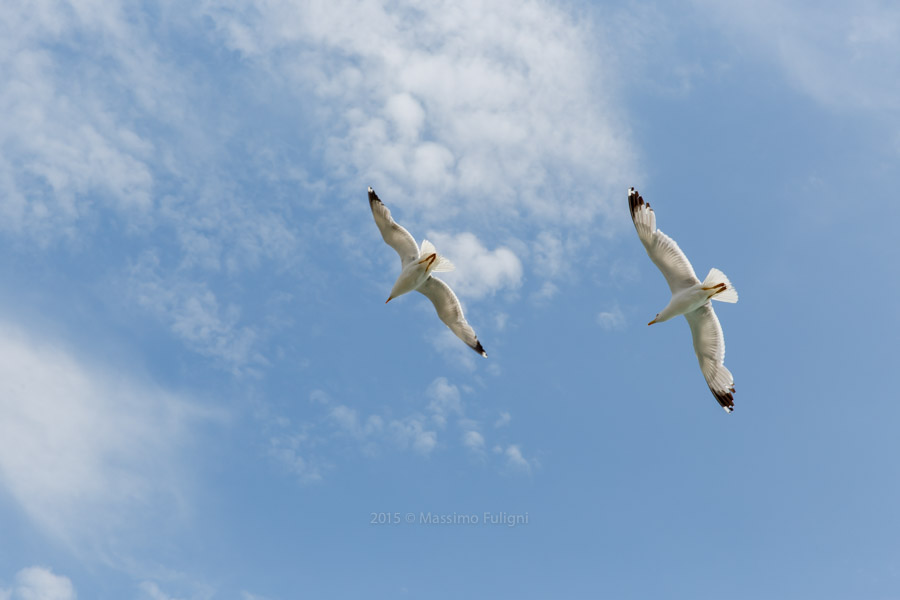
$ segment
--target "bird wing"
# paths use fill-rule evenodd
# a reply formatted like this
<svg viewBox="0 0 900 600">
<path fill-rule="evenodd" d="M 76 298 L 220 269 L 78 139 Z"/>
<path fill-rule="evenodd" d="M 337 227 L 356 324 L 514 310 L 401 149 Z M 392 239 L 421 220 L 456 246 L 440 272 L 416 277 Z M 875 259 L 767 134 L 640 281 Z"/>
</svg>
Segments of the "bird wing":
<svg viewBox="0 0 900 600">
<path fill-rule="evenodd" d="M 370 186 L 368 192 L 370 206 L 376 223 L 385 242 L 395 250 L 400 256 L 403 267 L 418 258 L 419 254 L 418 247 L 414 238 L 406 229 L 395 222 L 391 215 L 390 211 L 382 202 Z"/>
<path fill-rule="evenodd" d="M 673 294 L 700 282 L 686 256 L 673 239 L 657 229 L 655 214 L 649 203 L 645 203 L 643 199 L 637 191 L 631 188 L 628 196 L 631 215 L 638 235 L 650 258 L 663 274 Z"/>
<path fill-rule="evenodd" d="M 690 326 L 692 334 L 694 347 L 701 370 L 713 394 L 721 406 L 729 413 L 733 410 L 734 379 L 731 373 L 724 365 L 725 345 L 723 332 L 719 321 L 709 301 L 702 306 L 684 315 Z"/>
<path fill-rule="evenodd" d="M 438 316 L 450 329 L 453 333 L 482 356 L 487 357 L 486 353 L 472 328 L 465 319 L 460 303 L 453 291 L 445 282 L 430 275 L 429 278 L 416 289 L 430 299 L 436 309 Z"/>
</svg>

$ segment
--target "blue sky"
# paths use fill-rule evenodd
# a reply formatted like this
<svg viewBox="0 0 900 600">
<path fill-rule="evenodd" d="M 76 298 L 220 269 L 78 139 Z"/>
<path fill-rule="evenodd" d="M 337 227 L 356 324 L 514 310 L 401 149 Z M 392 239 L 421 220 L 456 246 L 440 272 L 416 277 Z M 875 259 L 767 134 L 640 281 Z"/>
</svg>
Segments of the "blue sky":
<svg viewBox="0 0 900 600">
<path fill-rule="evenodd" d="M 0 600 L 96 598 L 151 600 L 334 598 L 896 598 L 900 587 L 900 543 L 896 371 L 900 133 L 900 11 L 889 2 L 595 2 L 157 2 L 15 0 L 0 7 L 0 547 Z M 668 302 L 668 289 L 636 238 L 627 210 L 627 187 L 636 186 L 701 275 L 718 266 L 741 292 L 738 305 L 717 305 L 737 390 L 734 415 L 722 412 L 704 383 L 682 318 L 649 329 L 645 324 Z M 453 337 L 418 293 L 384 304 L 400 266 L 373 223 L 365 192 L 369 184 L 418 240 L 427 236 L 458 268 L 447 275 L 490 357 L 483 360 Z M 527 524 L 484 523 L 485 513 L 527 516 Z M 452 523 L 424 524 L 427 513 L 450 516 Z"/>
</svg>

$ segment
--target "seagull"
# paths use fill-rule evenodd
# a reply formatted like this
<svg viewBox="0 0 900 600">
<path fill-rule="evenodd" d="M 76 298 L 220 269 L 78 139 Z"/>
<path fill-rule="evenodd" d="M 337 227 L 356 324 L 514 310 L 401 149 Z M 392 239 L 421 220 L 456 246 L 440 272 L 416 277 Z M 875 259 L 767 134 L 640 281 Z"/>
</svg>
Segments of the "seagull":
<svg viewBox="0 0 900 600">
<path fill-rule="evenodd" d="M 724 365 L 725 346 L 722 329 L 711 304 L 711 300 L 733 303 L 738 302 L 738 294 L 724 273 L 715 268 L 711 269 L 703 282 L 698 279 L 689 261 L 675 241 L 656 228 L 655 212 L 633 187 L 627 192 L 631 215 L 639 237 L 651 259 L 666 279 L 672 294 L 670 302 L 648 325 L 662 322 L 683 314 L 691 327 L 694 348 L 703 374 L 713 395 L 726 412 L 731 413 L 734 407 L 733 396 L 735 391 L 732 373 Z"/>
<path fill-rule="evenodd" d="M 385 242 L 400 255 L 402 267 L 401 273 L 396 281 L 386 302 L 414 290 L 418 291 L 431 300 L 439 317 L 455 335 L 483 357 L 488 356 L 472 328 L 465 319 L 461 305 L 453 291 L 446 283 L 431 274 L 435 272 L 447 272 L 455 269 L 454 265 L 446 258 L 438 254 L 432 243 L 424 239 L 420 249 L 413 237 L 406 229 L 395 222 L 389 210 L 378 197 L 372 187 L 368 187 L 369 201 L 373 216 Z"/>
</svg>

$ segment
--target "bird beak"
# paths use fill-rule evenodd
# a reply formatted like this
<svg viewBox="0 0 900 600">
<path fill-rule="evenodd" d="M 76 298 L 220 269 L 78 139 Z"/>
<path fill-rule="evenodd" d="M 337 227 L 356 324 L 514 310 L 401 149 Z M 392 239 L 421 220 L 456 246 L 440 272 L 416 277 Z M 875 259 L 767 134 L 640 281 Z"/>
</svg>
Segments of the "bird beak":
<svg viewBox="0 0 900 600">
<path fill-rule="evenodd" d="M 393 298 L 393 296 L 391 296 L 386 300 L 385 304 L 386 304 L 392 300 Z"/>
<path fill-rule="evenodd" d="M 655 318 L 653 321 L 652 319 L 652 321 L 648 323 L 648 326 L 656 323 L 657 322 Z"/>
</svg>

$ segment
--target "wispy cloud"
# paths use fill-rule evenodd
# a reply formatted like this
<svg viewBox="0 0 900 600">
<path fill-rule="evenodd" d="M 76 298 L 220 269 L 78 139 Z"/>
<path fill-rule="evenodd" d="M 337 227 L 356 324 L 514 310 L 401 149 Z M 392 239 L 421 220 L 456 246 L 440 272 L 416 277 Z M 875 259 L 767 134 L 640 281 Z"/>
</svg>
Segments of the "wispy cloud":
<svg viewBox="0 0 900 600">
<path fill-rule="evenodd" d="M 620 330 L 624 329 L 626 325 L 625 317 L 617 303 L 608 310 L 602 311 L 597 314 L 596 320 L 599 326 L 607 331 Z"/>
<path fill-rule="evenodd" d="M 177 595 L 172 595 L 166 591 L 155 581 L 146 580 L 139 583 L 140 595 L 140 600 L 209 600 L 217 596 L 216 591 L 211 585 L 201 583 L 181 581 L 175 582 L 177 586 L 183 590 Z M 184 592 L 185 587 L 190 591 Z"/>
<path fill-rule="evenodd" d="M 14 585 L 11 589 L 6 590 L 0 589 L 0 600 L 75 600 L 77 596 L 74 586 L 69 578 L 52 572 L 49 568 L 41 566 L 32 566 L 21 570 L 16 574 Z"/>
<path fill-rule="evenodd" d="M 508 247 L 500 247 L 489 251 L 473 233 L 453 235 L 430 231 L 428 236 L 440 253 L 449 257 L 458 269 L 439 275 L 451 285 L 458 296 L 476 299 L 491 295 L 503 289 L 515 290 L 522 284 L 523 268 L 518 257 Z"/>
<path fill-rule="evenodd" d="M 501 454 L 505 459 L 505 463 L 508 470 L 512 472 L 531 473 L 533 460 L 531 461 L 525 458 L 519 445 L 515 444 L 509 444 L 504 448 L 498 445 L 494 449 L 495 453 Z"/>
<path fill-rule="evenodd" d="M 334 426 L 331 432 L 318 431 L 318 435 L 346 437 L 357 443 L 365 455 L 379 455 L 385 443 L 402 450 L 410 449 L 423 456 L 428 456 L 437 446 L 437 433 L 428 423 L 428 418 L 418 412 L 399 418 L 390 418 L 376 414 L 360 416 L 359 411 L 346 405 L 338 404 L 330 408 L 326 422 Z"/>
<path fill-rule="evenodd" d="M 178 599 L 163 592 L 155 582 L 149 581 L 143 581 L 140 585 L 142 596 L 148 600 L 178 600 Z"/>
<path fill-rule="evenodd" d="M 354 199 L 370 183 L 407 213 L 410 228 L 433 232 L 461 267 L 446 277 L 466 301 L 519 290 L 532 263 L 544 278 L 557 277 L 568 253 L 588 242 L 585 233 L 603 219 L 611 201 L 617 201 L 636 162 L 617 85 L 615 51 L 604 30 L 596 30 L 551 2 L 497 2 L 379 3 L 368 0 L 302 3 L 203 2 L 186 11 L 157 12 L 115 0 L 96 11 L 95 2 L 42 0 L 32 4 L 6 3 L 0 10 L 0 70 L 8 74 L 0 96 L 4 119 L 0 127 L 0 230 L 46 246 L 73 239 L 82 252 L 91 252 L 97 227 L 120 242 L 121 254 L 103 255 L 103 274 L 127 285 L 121 303 L 161 322 L 188 348 L 240 373 L 266 366 L 265 325 L 252 317 L 240 274 L 295 270 L 306 247 L 304 233 L 335 214 L 313 200 L 326 190 L 337 199 L 352 189 Z M 303 118 L 266 120 L 278 102 L 247 112 L 257 95 L 304 106 Z M 286 153 L 281 139 L 300 131 L 317 164 L 304 164 L 302 153 Z M 184 31 L 203 31 L 189 40 L 201 70 L 178 59 L 172 49 L 185 42 Z M 253 82 L 244 88 L 214 78 L 218 68 Z M 223 47 L 237 51 L 240 64 L 220 65 Z M 250 91 L 234 101 L 216 87 Z M 303 210 L 296 210 L 296 198 L 303 193 Z M 335 237 L 352 239 L 354 233 L 343 231 Z"/>
<path fill-rule="evenodd" d="M 479 454 L 483 452 L 485 445 L 484 435 L 474 430 L 468 430 L 463 433 L 462 440 L 463 445 L 470 450 Z"/>
<path fill-rule="evenodd" d="M 419 416 L 410 416 L 405 418 L 390 421 L 388 428 L 394 442 L 402 448 L 410 447 L 420 455 L 427 456 L 434 450 L 437 444 L 437 432 L 429 428 Z"/>
<path fill-rule="evenodd" d="M 280 432 L 269 437 L 269 453 L 287 467 L 287 469 L 303 483 L 312 483 L 322 480 L 322 474 L 326 467 L 320 459 L 310 457 L 306 452 L 309 445 L 309 435 L 304 429 L 298 431 Z M 285 421 L 281 425 L 289 425 L 289 422 Z"/>
<path fill-rule="evenodd" d="M 786 3 L 769 0 L 762 2 L 739 1 L 723 4 L 706 0 L 694 0 L 702 14 L 733 37 L 750 41 L 748 48 L 782 68 L 788 82 L 824 106 L 840 110 L 897 112 L 900 108 L 900 79 L 896 75 L 900 69 L 900 8 L 889 2 L 866 2 L 856 3 L 828 2 L 814 7 L 801 3 Z"/>
<path fill-rule="evenodd" d="M 287 79 L 318 100 L 317 121 L 326 125 L 318 134 L 325 140 L 326 160 L 336 176 L 348 182 L 370 181 L 396 206 L 413 208 L 417 222 L 436 225 L 450 218 L 463 218 L 475 234 L 500 227 L 518 230 L 550 230 L 558 226 L 586 226 L 603 213 L 611 196 L 620 197 L 625 175 L 633 170 L 634 156 L 617 98 L 613 62 L 603 59 L 616 53 L 601 31 L 591 30 L 553 3 L 478 2 L 394 3 L 361 2 L 303 3 L 273 2 L 251 8 L 240 2 L 206 4 L 203 9 L 218 27 L 218 35 L 255 65 Z"/>
<path fill-rule="evenodd" d="M 430 343 L 449 363 L 466 372 L 473 372 L 479 367 L 476 359 L 483 360 L 466 345 L 451 331 L 439 321 L 425 331 L 423 339 Z M 467 312 L 466 317 L 479 336 L 479 340 L 486 345 L 486 352 L 491 353 L 490 338 L 486 333 L 477 314 L 473 316 Z M 429 304 L 428 309 L 434 310 Z"/>
<path fill-rule="evenodd" d="M 177 454 L 191 426 L 198 423 L 203 414 L 184 399 L 148 383 L 143 383 L 83 362 L 58 343 L 36 339 L 34 335 L 0 321 L 0 414 L 0 483 L 42 532 L 81 551 L 114 552 L 106 545 L 110 540 L 123 539 L 164 510 L 167 516 L 179 513 L 185 499 Z"/>
<path fill-rule="evenodd" d="M 189 347 L 202 354 L 219 359 L 237 372 L 249 367 L 265 364 L 265 359 L 257 349 L 257 329 L 242 322 L 240 306 L 230 303 L 222 307 L 217 297 L 204 282 L 191 281 L 175 272 L 168 272 L 161 268 L 159 258 L 153 253 L 148 252 L 143 254 L 132 267 L 126 284 L 137 304 L 166 323 L 174 335 L 182 339 Z"/>
<path fill-rule="evenodd" d="M 431 383 L 426 391 L 426 395 L 430 400 L 427 409 L 431 413 L 432 419 L 438 427 L 443 428 L 446 426 L 448 417 L 453 415 L 458 416 L 462 416 L 463 412 L 463 407 L 458 387 L 452 384 L 444 377 L 438 377 Z"/>
<path fill-rule="evenodd" d="M 100 11 L 94 1 L 4 2 L 0 8 L 0 72 L 4 73 L 0 104 L 4 116 L 0 129 L 0 233 L 40 248 L 63 243 L 102 265 L 95 270 L 125 285 L 124 305 L 131 308 L 135 295 L 141 300 L 136 306 L 170 325 L 173 334 L 193 350 L 240 370 L 260 361 L 254 345 L 260 327 L 238 323 L 244 298 L 221 290 L 242 290 L 229 278 L 267 265 L 283 272 L 296 264 L 300 246 L 289 212 L 292 195 L 317 187 L 303 168 L 285 162 L 272 148 L 257 145 L 266 134 L 243 136 L 240 152 L 223 153 L 221 147 L 240 130 L 237 106 L 217 101 L 215 110 L 205 110 L 214 81 L 185 66 L 160 39 L 173 43 L 180 34 L 170 21 L 158 22 L 157 15 L 143 13 L 140 6 L 111 0 Z M 162 257 L 163 267 L 133 271 L 130 279 L 122 272 L 137 264 L 146 266 L 146 256 Z M 117 253 L 97 248 L 93 234 L 102 227 L 105 239 L 116 241 Z M 265 189 L 265 198 L 249 197 L 247 171 L 252 171 L 255 194 Z M 188 13 L 178 13 L 176 20 L 192 18 Z"/>
<path fill-rule="evenodd" d="M 162 104 L 169 97 L 157 82 L 165 81 L 168 90 L 180 77 L 175 73 L 160 79 L 160 64 L 145 34 L 129 25 L 123 6 L 113 0 L 100 11 L 89 1 L 57 2 L 46 0 L 32 3 L 6 2 L 0 10 L 0 68 L 5 73 L 0 102 L 5 117 L 0 128 L 0 143 L 5 148 L 0 158 L 0 206 L 2 227 L 36 235 L 44 244 L 60 236 L 75 236 L 74 226 L 99 204 L 138 221 L 152 207 L 156 180 L 151 162 L 158 159 L 158 147 L 143 133 L 132 115 L 136 112 L 163 114 Z M 51 45 L 65 50 L 51 51 Z"/>
<path fill-rule="evenodd" d="M 440 451 L 451 451 L 455 443 L 485 463 L 487 443 L 481 417 L 472 415 L 463 399 L 464 390 L 444 377 L 438 377 L 425 389 L 423 408 L 400 417 L 389 413 L 364 414 L 359 409 L 337 401 L 321 390 L 315 390 L 310 396 L 310 406 L 316 410 L 298 425 L 285 418 L 270 419 L 269 426 L 274 431 L 268 440 L 269 453 L 281 462 L 305 484 L 322 480 L 324 472 L 336 466 L 331 462 L 340 447 L 355 446 L 364 457 L 377 458 L 390 451 L 408 451 L 425 459 Z M 512 444 L 493 451 L 500 456 L 493 463 L 500 471 L 530 472 L 532 462 L 523 457 L 518 445 Z M 511 419 L 509 412 L 503 412 L 494 425 L 495 430 L 507 426 Z M 449 435 L 451 428 L 459 433 Z"/>
</svg>

